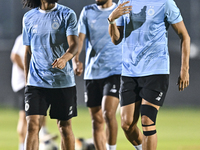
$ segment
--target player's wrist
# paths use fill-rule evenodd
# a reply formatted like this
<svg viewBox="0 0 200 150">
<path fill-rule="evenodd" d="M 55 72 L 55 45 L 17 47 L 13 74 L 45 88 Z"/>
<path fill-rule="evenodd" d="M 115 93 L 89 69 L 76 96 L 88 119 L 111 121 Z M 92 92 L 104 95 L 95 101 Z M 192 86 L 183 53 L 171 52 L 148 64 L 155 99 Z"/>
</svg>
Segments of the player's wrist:
<svg viewBox="0 0 200 150">
<path fill-rule="evenodd" d="M 79 58 L 76 54 L 76 57 L 75 55 L 73 59 L 72 59 L 74 63 L 75 63 L 79 62 Z"/>
<path fill-rule="evenodd" d="M 109 24 L 115 24 L 116 22 L 116 20 L 109 17 L 108 18 L 107 20 Z"/>
<path fill-rule="evenodd" d="M 181 67 L 181 71 L 188 72 L 189 70 L 189 66 L 185 66 L 187 67 Z"/>
</svg>

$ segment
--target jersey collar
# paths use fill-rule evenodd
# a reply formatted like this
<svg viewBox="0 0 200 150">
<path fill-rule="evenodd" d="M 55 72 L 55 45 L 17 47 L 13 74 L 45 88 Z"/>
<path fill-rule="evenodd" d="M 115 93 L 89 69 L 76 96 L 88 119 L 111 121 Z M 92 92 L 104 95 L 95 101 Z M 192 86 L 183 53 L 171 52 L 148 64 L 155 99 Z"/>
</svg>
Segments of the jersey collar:
<svg viewBox="0 0 200 150">
<path fill-rule="evenodd" d="M 113 2 L 112 6 L 107 8 L 102 8 L 99 6 L 97 6 L 98 9 L 102 11 L 108 11 L 113 9 L 116 5 L 117 4 Z"/>
<path fill-rule="evenodd" d="M 48 10 L 42 10 L 39 6 L 39 11 L 42 13 L 47 13 L 51 12 L 57 8 L 57 3 L 55 3 L 55 5 L 52 9 Z"/>
</svg>

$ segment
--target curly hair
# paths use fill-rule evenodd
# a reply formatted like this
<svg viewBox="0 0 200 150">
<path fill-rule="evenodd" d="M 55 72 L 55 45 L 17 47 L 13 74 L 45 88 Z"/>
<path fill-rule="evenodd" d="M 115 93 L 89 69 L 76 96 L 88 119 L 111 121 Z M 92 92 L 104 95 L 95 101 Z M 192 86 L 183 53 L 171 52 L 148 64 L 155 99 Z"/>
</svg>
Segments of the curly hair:
<svg viewBox="0 0 200 150">
<path fill-rule="evenodd" d="M 35 8 L 41 6 L 41 1 L 39 0 L 22 0 L 23 7 Z M 47 0 L 47 2 L 52 3 L 58 2 L 58 0 Z"/>
</svg>

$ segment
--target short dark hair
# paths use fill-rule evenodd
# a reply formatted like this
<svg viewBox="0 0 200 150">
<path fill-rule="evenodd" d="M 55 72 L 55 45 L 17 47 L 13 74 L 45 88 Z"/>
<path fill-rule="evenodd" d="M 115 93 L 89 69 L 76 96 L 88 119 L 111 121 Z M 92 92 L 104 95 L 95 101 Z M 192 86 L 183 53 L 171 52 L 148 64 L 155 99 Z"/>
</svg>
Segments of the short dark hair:
<svg viewBox="0 0 200 150">
<path fill-rule="evenodd" d="M 41 1 L 39 0 L 22 0 L 23 7 L 35 8 L 41 6 Z M 52 3 L 58 2 L 58 0 L 49 0 L 51 4 Z"/>
</svg>

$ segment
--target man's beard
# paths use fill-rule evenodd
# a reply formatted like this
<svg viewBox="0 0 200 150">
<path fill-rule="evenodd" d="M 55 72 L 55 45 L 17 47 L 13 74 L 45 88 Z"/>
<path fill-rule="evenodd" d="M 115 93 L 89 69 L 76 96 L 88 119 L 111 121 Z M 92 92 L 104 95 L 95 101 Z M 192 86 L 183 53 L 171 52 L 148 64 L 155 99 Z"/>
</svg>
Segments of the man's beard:
<svg viewBox="0 0 200 150">
<path fill-rule="evenodd" d="M 96 1 L 96 3 L 99 7 L 99 5 L 103 5 L 109 0 L 104 0 L 102 1 L 98 2 L 100 1 Z"/>
</svg>

